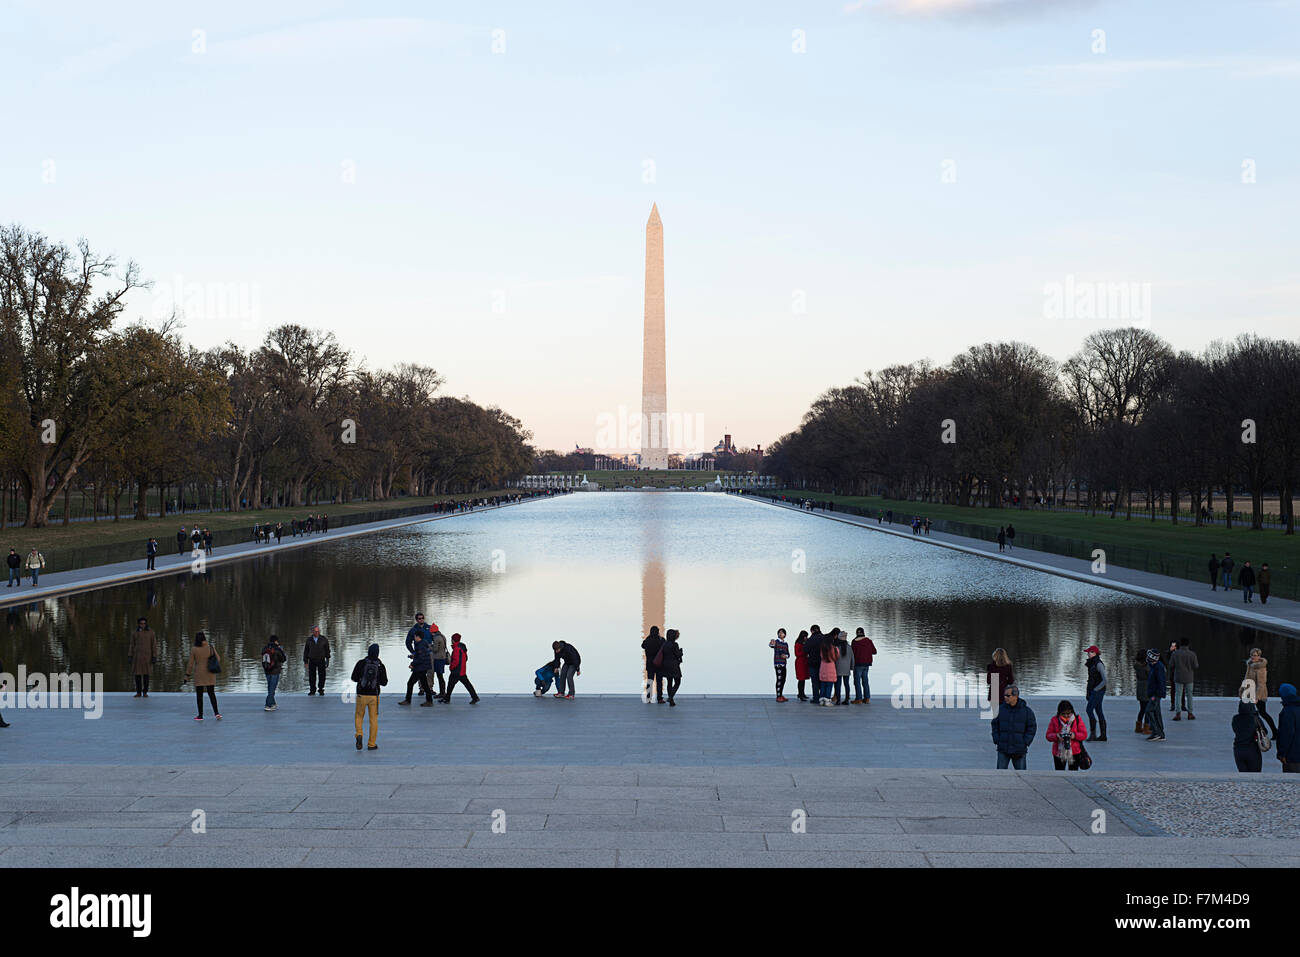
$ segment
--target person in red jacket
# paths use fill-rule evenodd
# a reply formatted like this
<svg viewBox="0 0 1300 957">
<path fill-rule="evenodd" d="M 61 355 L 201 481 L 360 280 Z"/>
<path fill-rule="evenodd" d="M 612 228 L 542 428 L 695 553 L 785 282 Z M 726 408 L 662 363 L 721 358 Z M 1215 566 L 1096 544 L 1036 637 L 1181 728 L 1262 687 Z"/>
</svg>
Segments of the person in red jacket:
<svg viewBox="0 0 1300 957">
<path fill-rule="evenodd" d="M 451 694 L 457 683 L 463 684 L 471 695 L 471 704 L 478 704 L 480 699 L 467 676 L 467 646 L 463 644 L 459 633 L 454 633 L 451 638 L 452 643 L 449 666 L 450 675 L 445 694 L 442 698 L 443 703 L 450 703 Z"/>
<path fill-rule="evenodd" d="M 1045 739 L 1053 743 L 1052 752 L 1056 770 L 1078 770 L 1078 759 L 1081 749 L 1081 742 L 1087 738 L 1087 730 L 1081 718 L 1074 713 L 1074 709 L 1069 701 L 1063 700 L 1058 703 L 1057 714 L 1050 720 Z"/>
<path fill-rule="evenodd" d="M 808 631 L 802 629 L 794 644 L 795 668 L 798 692 L 797 696 L 800 701 L 810 700 L 805 691 L 805 683 L 809 678 L 809 672 L 805 646 L 808 635 Z"/>
<path fill-rule="evenodd" d="M 851 644 L 854 667 L 853 672 L 856 698 L 851 703 L 856 704 L 865 704 L 870 702 L 869 675 L 869 670 L 877 651 L 876 647 L 870 638 L 866 636 L 863 628 L 859 627 L 856 631 L 856 636 Z"/>
</svg>

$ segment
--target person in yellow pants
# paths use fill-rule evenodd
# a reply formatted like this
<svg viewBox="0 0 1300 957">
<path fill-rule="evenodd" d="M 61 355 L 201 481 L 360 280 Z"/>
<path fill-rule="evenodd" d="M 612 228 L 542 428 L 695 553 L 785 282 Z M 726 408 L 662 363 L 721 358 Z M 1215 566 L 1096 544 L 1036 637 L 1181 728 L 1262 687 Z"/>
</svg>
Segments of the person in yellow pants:
<svg viewBox="0 0 1300 957">
<path fill-rule="evenodd" d="M 359 660 L 354 667 L 351 678 L 356 684 L 356 701 L 354 718 L 355 748 L 361 751 L 365 713 L 369 712 L 369 727 L 368 750 L 377 750 L 378 713 L 380 689 L 388 683 L 386 669 L 379 657 L 379 644 L 370 644 L 366 658 Z"/>
</svg>

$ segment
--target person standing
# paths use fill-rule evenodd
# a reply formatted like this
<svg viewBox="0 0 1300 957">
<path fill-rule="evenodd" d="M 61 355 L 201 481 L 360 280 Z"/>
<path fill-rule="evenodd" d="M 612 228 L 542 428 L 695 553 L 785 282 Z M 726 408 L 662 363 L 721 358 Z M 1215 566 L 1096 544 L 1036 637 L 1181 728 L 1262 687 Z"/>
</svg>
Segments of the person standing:
<svg viewBox="0 0 1300 957">
<path fill-rule="evenodd" d="M 146 546 L 147 566 L 147 570 L 155 570 L 155 563 L 158 550 L 158 544 L 156 539 L 151 537 L 147 541 Z"/>
<path fill-rule="evenodd" d="M 323 697 L 327 671 L 331 655 L 331 649 L 327 638 L 321 634 L 319 626 L 314 626 L 305 644 L 303 659 L 308 671 L 309 689 L 309 697 L 319 693 Z"/>
<path fill-rule="evenodd" d="M 203 548 L 206 555 L 211 556 L 213 553 L 213 536 L 209 529 L 203 528 L 201 535 Z"/>
<path fill-rule="evenodd" d="M 1277 727 L 1266 709 L 1268 690 L 1268 683 L 1267 660 L 1263 657 L 1261 648 L 1252 648 L 1246 666 L 1245 682 L 1249 684 L 1254 702 L 1258 713 L 1270 729 L 1272 738 L 1276 739 L 1277 733 Z"/>
<path fill-rule="evenodd" d="M 1056 770 L 1078 770 L 1078 758 L 1082 748 L 1081 742 L 1087 738 L 1088 734 L 1081 719 L 1074 713 L 1072 705 L 1067 699 L 1059 702 L 1057 712 L 1049 722 L 1046 739 L 1053 743 L 1052 753 Z"/>
<path fill-rule="evenodd" d="M 641 646 L 644 654 L 645 670 L 645 685 L 643 689 L 643 700 L 648 704 L 651 700 L 652 689 L 654 698 L 660 704 L 664 703 L 663 686 L 663 676 L 657 672 L 655 662 L 664 641 L 658 625 L 650 627 L 648 634 L 642 641 Z"/>
<path fill-rule="evenodd" d="M 1174 721 L 1180 721 L 1183 709 L 1187 712 L 1189 720 L 1195 720 L 1193 694 L 1194 674 L 1199 665 L 1197 654 L 1189 647 L 1190 643 L 1187 638 L 1179 639 L 1177 649 L 1172 656 L 1172 662 L 1174 689 Z"/>
<path fill-rule="evenodd" d="M 421 694 L 426 698 L 421 707 L 433 707 L 433 694 L 429 684 L 428 675 L 432 668 L 431 647 L 431 635 L 426 626 L 423 630 L 414 626 L 407 636 L 407 644 L 411 651 L 410 677 L 408 679 L 405 698 L 399 701 L 399 705 L 410 706 L 413 689 L 418 682 Z"/>
<path fill-rule="evenodd" d="M 354 713 L 355 750 L 361 751 L 365 716 L 369 714 L 369 733 L 367 750 L 377 750 L 377 741 L 379 698 L 381 688 L 389 682 L 386 669 L 379 657 L 379 644 L 371 644 L 368 649 L 367 657 L 357 661 L 351 674 L 351 680 L 356 682 L 356 699 Z"/>
<path fill-rule="evenodd" d="M 431 626 L 430 637 L 430 655 L 433 673 L 437 680 L 439 688 L 438 698 L 446 697 L 446 683 L 444 675 L 449 653 L 447 640 L 434 622 Z M 432 688 L 432 678 L 429 678 L 430 688 Z"/>
<path fill-rule="evenodd" d="M 871 639 L 866 636 L 863 628 L 858 626 L 852 645 L 854 668 L 855 697 L 854 704 L 868 704 L 870 700 L 869 671 L 877 650 Z"/>
<path fill-rule="evenodd" d="M 1235 567 L 1235 562 L 1231 557 L 1230 553 L 1225 552 L 1224 556 L 1220 563 L 1221 580 L 1225 591 L 1231 590 L 1231 580 L 1233 568 Z"/>
<path fill-rule="evenodd" d="M 1256 575 L 1249 561 L 1245 561 L 1242 569 L 1239 575 L 1239 582 L 1243 595 L 1244 603 L 1253 603 L 1253 592 L 1256 581 Z"/>
<path fill-rule="evenodd" d="M 821 692 L 820 705 L 825 706 L 831 706 L 837 676 L 836 663 L 838 656 L 838 650 L 835 643 L 837 631 L 834 629 L 819 643 L 820 662 L 818 675 L 821 683 Z"/>
<path fill-rule="evenodd" d="M 176 535 L 176 539 L 178 548 L 178 554 L 184 554 L 188 541 L 188 535 L 184 526 L 181 526 Z"/>
<path fill-rule="evenodd" d="M 1170 709 L 1171 713 L 1176 713 L 1177 709 L 1174 699 L 1174 694 L 1175 690 L 1173 678 L 1173 657 L 1178 648 L 1177 640 L 1171 640 L 1168 649 L 1161 656 L 1161 660 L 1164 665 L 1168 681 L 1168 692 L 1170 700 Z"/>
<path fill-rule="evenodd" d="M 16 550 L 11 547 L 6 560 L 8 571 L 8 583 L 7 587 L 12 587 L 16 584 L 21 588 L 21 567 L 22 561 Z"/>
<path fill-rule="evenodd" d="M 1019 697 L 1018 686 L 1013 683 L 1002 690 L 1002 699 L 997 715 L 991 720 L 991 731 L 997 754 L 997 770 L 1012 767 L 1016 770 L 1027 770 L 1027 752 L 1036 736 L 1036 718 L 1028 703 Z"/>
<path fill-rule="evenodd" d="M 1007 539 L 1005 528 L 999 527 L 996 538 L 998 544 L 999 552 L 1005 551 Z"/>
<path fill-rule="evenodd" d="M 574 677 L 580 675 L 581 657 L 576 647 L 566 641 L 556 641 L 552 646 L 560 665 L 558 672 L 560 676 L 557 682 L 557 692 L 553 697 L 573 699 L 575 692 Z"/>
<path fill-rule="evenodd" d="M 283 521 L 277 521 L 275 528 L 275 537 L 277 546 L 281 543 L 283 534 Z"/>
<path fill-rule="evenodd" d="M 1092 645 L 1085 650 L 1087 671 L 1086 698 L 1086 711 L 1089 721 L 1089 738 L 1099 742 L 1106 742 L 1106 721 L 1103 709 L 1107 686 L 1107 672 L 1098 646 Z M 1100 734 L 1097 733 L 1100 725 Z"/>
<path fill-rule="evenodd" d="M 1013 525 L 1009 524 L 1006 528 L 1006 533 L 1007 545 L 1009 550 L 1013 549 L 1015 537 L 1015 530 Z"/>
<path fill-rule="evenodd" d="M 787 664 L 789 657 L 789 646 L 785 639 L 787 634 L 785 628 L 779 628 L 775 639 L 769 641 L 769 646 L 773 651 L 773 659 L 776 683 L 776 702 L 783 703 L 787 701 L 783 693 L 787 675 Z"/>
<path fill-rule="evenodd" d="M 33 587 L 37 586 L 40 571 L 45 567 L 45 559 L 42 553 L 33 546 L 28 555 L 26 561 L 26 567 L 31 578 L 31 582 Z"/>
<path fill-rule="evenodd" d="M 220 659 L 215 650 L 207 641 L 204 631 L 196 632 L 186 671 L 186 680 L 193 679 L 198 712 L 194 720 L 204 720 L 204 704 L 203 697 L 205 690 L 209 698 L 215 718 L 220 721 L 222 717 L 219 711 L 215 694 L 215 684 L 216 674 L 220 668 Z M 214 660 L 217 671 L 212 670 Z"/>
<path fill-rule="evenodd" d="M 803 703 L 809 700 L 804 686 L 809 677 L 808 662 L 806 655 L 806 643 L 809 631 L 801 630 L 794 644 L 795 667 L 797 683 L 797 699 Z"/>
<path fill-rule="evenodd" d="M 1266 605 L 1271 589 L 1271 571 L 1267 562 L 1263 562 L 1257 576 L 1258 591 L 1262 604 Z"/>
<path fill-rule="evenodd" d="M 11 727 L 8 723 L 4 721 L 2 714 L 0 714 L 0 729 Z M 6 686 L 7 682 L 3 680 L 0 680 L 0 691 L 3 691 Z M 4 674 L 5 672 L 3 661 L 0 661 L 0 674 Z"/>
<path fill-rule="evenodd" d="M 263 711 L 271 712 L 279 709 L 275 699 L 275 692 L 281 676 L 283 664 L 287 661 L 287 656 L 276 635 L 272 634 L 266 646 L 262 650 L 261 661 L 267 681 L 267 695 Z"/>
<path fill-rule="evenodd" d="M 149 686 L 152 668 L 157 659 L 159 650 L 156 633 L 148 627 L 147 621 L 143 616 L 137 619 L 137 629 L 130 639 L 128 661 L 131 663 L 135 685 L 135 698 L 148 697 Z"/>
<path fill-rule="evenodd" d="M 836 666 L 836 686 L 834 698 L 837 704 L 847 706 L 851 703 L 850 698 L 850 683 L 854 667 L 854 662 L 851 646 L 845 637 L 846 633 L 840 629 L 836 629 L 835 645 L 837 653 Z"/>
<path fill-rule="evenodd" d="M 1282 702 L 1282 707 L 1278 722 L 1275 738 L 1277 744 L 1276 753 L 1284 773 L 1300 773 L 1300 697 L 1295 686 L 1289 683 L 1283 683 L 1278 690 Z"/>
<path fill-rule="evenodd" d="M 1147 714 L 1147 722 L 1151 729 L 1151 734 L 1147 737 L 1147 741 L 1164 741 L 1165 737 L 1161 709 L 1161 703 L 1164 697 L 1167 683 L 1167 669 L 1155 647 L 1147 651 L 1147 661 L 1149 668 L 1146 688 L 1148 701 Z"/>
<path fill-rule="evenodd" d="M 1135 728 L 1135 733 L 1142 734 L 1150 734 L 1152 730 L 1147 723 L 1146 717 L 1148 705 L 1146 690 L 1150 667 L 1147 662 L 1146 651 L 1138 651 L 1135 656 L 1133 664 L 1135 681 L 1135 695 L 1138 705 L 1138 716 Z"/>
<path fill-rule="evenodd" d="M 467 646 L 462 642 L 460 633 L 454 633 L 451 637 L 450 668 L 450 676 L 445 694 L 442 699 L 444 703 L 450 703 L 452 691 L 458 683 L 463 684 L 471 696 L 471 704 L 479 704 L 479 698 L 467 675 L 467 667 L 468 657 Z"/>
<path fill-rule="evenodd" d="M 805 652 L 812 689 L 811 704 L 820 705 L 822 688 L 820 674 L 822 644 L 828 640 L 821 632 L 819 625 L 811 625 L 810 633 L 805 642 Z"/>
<path fill-rule="evenodd" d="M 680 686 L 682 675 L 681 665 L 683 654 L 679 644 L 679 632 L 675 629 L 668 629 L 665 634 L 664 644 L 662 648 L 662 659 L 661 670 L 665 677 L 666 689 L 669 706 L 675 707 L 675 696 Z"/>
<path fill-rule="evenodd" d="M 986 684 L 988 688 L 988 700 L 992 703 L 999 699 L 1001 691 L 1015 683 L 1014 668 L 1007 652 L 1001 648 L 996 648 L 992 654 L 991 661 L 986 667 Z"/>
<path fill-rule="evenodd" d="M 1262 772 L 1262 756 L 1258 742 L 1258 731 L 1261 727 L 1258 713 L 1252 701 L 1242 700 L 1239 704 L 1237 713 L 1231 720 L 1231 726 L 1234 733 L 1233 751 L 1234 761 L 1239 772 Z"/>
<path fill-rule="evenodd" d="M 1218 578 L 1220 567 L 1220 562 L 1214 553 L 1212 553 L 1209 560 L 1208 565 L 1209 576 L 1212 588 L 1212 591 L 1217 591 Z"/>
</svg>

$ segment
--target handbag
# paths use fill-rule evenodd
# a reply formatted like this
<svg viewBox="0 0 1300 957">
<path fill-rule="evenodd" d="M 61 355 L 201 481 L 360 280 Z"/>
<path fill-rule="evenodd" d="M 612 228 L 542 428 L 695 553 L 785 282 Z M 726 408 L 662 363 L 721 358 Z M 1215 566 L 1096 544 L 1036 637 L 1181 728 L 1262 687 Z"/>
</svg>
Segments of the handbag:
<svg viewBox="0 0 1300 957">
<path fill-rule="evenodd" d="M 1076 757 L 1076 767 L 1080 770 L 1088 770 L 1092 765 L 1092 760 L 1084 745 L 1080 742 L 1080 749 L 1079 753 Z"/>
<path fill-rule="evenodd" d="M 1257 716 L 1256 721 L 1256 742 L 1261 752 L 1268 752 L 1271 748 L 1271 740 L 1266 730 L 1263 722 Z"/>
<path fill-rule="evenodd" d="M 220 661 L 214 648 L 210 648 L 210 655 L 207 664 L 207 668 L 210 673 L 217 674 L 222 672 Z"/>
</svg>

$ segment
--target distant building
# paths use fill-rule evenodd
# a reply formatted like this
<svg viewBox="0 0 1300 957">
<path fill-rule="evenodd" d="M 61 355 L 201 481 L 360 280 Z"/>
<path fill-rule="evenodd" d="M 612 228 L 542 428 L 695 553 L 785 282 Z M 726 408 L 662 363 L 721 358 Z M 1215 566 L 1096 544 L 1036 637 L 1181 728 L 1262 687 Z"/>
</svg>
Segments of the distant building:
<svg viewBox="0 0 1300 957">
<path fill-rule="evenodd" d="M 733 455 L 739 452 L 732 443 L 732 438 L 731 434 L 725 434 L 722 440 L 713 449 L 714 455 Z"/>
</svg>

